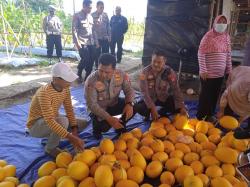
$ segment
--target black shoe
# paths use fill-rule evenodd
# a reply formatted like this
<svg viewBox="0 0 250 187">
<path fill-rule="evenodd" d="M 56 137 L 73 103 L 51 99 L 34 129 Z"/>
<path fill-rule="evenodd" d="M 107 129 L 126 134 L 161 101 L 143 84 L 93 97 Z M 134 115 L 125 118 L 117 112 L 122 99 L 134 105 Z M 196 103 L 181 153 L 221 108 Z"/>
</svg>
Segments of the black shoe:
<svg viewBox="0 0 250 187">
<path fill-rule="evenodd" d="M 94 135 L 95 139 L 99 140 L 103 138 L 102 134 L 100 133 L 94 133 L 93 131 L 93 137 Z"/>
<path fill-rule="evenodd" d="M 234 137 L 237 139 L 246 139 L 250 138 L 250 131 L 249 130 L 245 130 L 241 128 L 236 128 L 238 129 L 235 129 L 234 133 Z"/>
</svg>

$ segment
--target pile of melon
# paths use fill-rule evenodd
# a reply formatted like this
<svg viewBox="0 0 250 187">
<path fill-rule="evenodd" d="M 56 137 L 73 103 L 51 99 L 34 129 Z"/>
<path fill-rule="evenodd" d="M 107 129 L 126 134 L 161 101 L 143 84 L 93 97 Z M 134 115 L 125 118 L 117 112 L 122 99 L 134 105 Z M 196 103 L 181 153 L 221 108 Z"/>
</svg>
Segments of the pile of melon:
<svg viewBox="0 0 250 187">
<path fill-rule="evenodd" d="M 51 161 L 45 163 L 38 169 L 38 180 L 34 183 L 34 187 L 99 187 L 152 187 L 156 184 L 149 184 L 151 179 L 153 181 L 157 180 L 160 187 L 168 187 L 177 185 L 181 185 L 185 187 L 200 187 L 204 186 L 219 187 L 247 187 L 247 184 L 237 176 L 235 169 L 238 153 L 247 149 L 248 140 L 238 140 L 233 137 L 233 133 L 229 132 L 223 137 L 220 129 L 215 128 L 213 124 L 203 121 L 199 121 L 195 119 L 188 119 L 184 116 L 177 115 L 172 122 L 167 118 L 162 118 L 157 121 L 151 123 L 149 130 L 143 133 L 138 127 L 129 132 L 122 134 L 118 140 L 103 139 L 98 147 L 87 149 L 73 157 L 70 153 L 65 152 L 58 155 L 55 162 Z"/>
<path fill-rule="evenodd" d="M 29 187 L 29 185 L 27 184 L 19 184 L 19 181 L 17 177 L 16 179 L 16 167 L 13 165 L 8 164 L 5 160 L 0 160 L 0 187 Z"/>
</svg>

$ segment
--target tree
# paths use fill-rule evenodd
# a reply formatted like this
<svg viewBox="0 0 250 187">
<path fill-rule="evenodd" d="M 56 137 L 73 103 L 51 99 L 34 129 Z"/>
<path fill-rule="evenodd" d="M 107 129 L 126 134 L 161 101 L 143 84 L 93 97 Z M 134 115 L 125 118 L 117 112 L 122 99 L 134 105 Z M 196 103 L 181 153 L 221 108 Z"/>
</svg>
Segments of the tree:
<svg viewBox="0 0 250 187">
<path fill-rule="evenodd" d="M 25 8 L 31 8 L 32 10 L 33 11 L 37 13 L 41 12 L 48 11 L 48 6 L 51 4 L 55 4 L 56 6 L 60 6 L 61 0 L 16 0 L 15 5 L 19 7 L 24 8 L 23 6 L 25 5 Z"/>
</svg>

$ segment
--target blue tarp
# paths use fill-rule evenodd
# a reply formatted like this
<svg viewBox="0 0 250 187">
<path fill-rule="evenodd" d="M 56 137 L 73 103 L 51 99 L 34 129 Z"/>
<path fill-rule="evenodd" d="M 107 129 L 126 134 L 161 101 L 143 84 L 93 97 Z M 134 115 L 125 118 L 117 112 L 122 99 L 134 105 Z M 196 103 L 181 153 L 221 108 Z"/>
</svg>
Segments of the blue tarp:
<svg viewBox="0 0 250 187">
<path fill-rule="evenodd" d="M 37 169 L 45 162 L 51 159 L 44 154 L 43 147 L 41 143 L 41 139 L 34 138 L 25 135 L 25 126 L 28 114 L 30 102 L 20 105 L 16 105 L 6 109 L 0 109 L 0 159 L 6 160 L 10 164 L 14 164 L 17 168 L 17 175 L 21 180 L 23 182 L 31 184 L 35 180 L 37 179 Z M 72 88 L 72 101 L 74 106 L 75 114 L 78 116 L 83 117 L 89 119 L 85 101 L 83 95 L 83 87 Z M 92 127 L 89 123 L 89 125 L 84 131 L 80 133 L 80 137 L 84 140 L 87 147 L 97 146 L 100 142 L 95 140 L 92 136 Z M 144 131 L 148 129 L 150 123 L 145 123 L 140 115 L 136 114 L 134 118 L 129 121 L 128 125 L 128 129 L 132 129 L 136 127 L 140 128 Z M 186 102 L 189 111 L 190 117 L 194 117 L 197 103 L 195 102 Z M 72 150 L 72 147 L 67 140 L 61 142 L 60 146 L 69 150 Z M 112 129 L 109 132 L 105 133 L 104 137 L 115 138 L 116 135 Z"/>
</svg>

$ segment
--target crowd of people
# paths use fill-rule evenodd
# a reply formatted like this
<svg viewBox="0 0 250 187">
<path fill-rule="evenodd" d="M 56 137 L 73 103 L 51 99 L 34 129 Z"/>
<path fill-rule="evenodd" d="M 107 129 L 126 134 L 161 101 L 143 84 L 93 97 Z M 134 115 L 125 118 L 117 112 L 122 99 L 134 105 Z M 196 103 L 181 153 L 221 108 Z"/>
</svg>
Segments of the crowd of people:
<svg viewBox="0 0 250 187">
<path fill-rule="evenodd" d="M 120 63 L 122 56 L 122 44 L 124 35 L 128 28 L 126 17 L 121 16 L 121 7 L 116 7 L 116 13 L 109 22 L 108 16 L 104 11 L 104 4 L 101 0 L 97 2 L 96 11 L 91 14 L 91 0 L 84 0 L 82 10 L 74 15 L 72 25 L 73 41 L 78 50 L 81 58 L 76 75 L 66 63 L 58 63 L 52 66 L 52 81 L 38 90 L 32 100 L 27 124 L 30 135 L 38 138 L 48 137 L 48 141 L 45 147 L 45 152 L 55 157 L 61 150 L 57 147 L 61 138 L 67 138 L 77 150 L 84 150 L 84 141 L 77 134 L 88 125 L 86 120 L 75 117 L 71 100 L 70 89 L 70 84 L 77 79 L 84 79 L 84 94 L 90 114 L 94 138 L 101 139 L 104 132 L 113 127 L 118 135 L 127 131 L 126 123 L 137 113 L 145 117 L 145 120 L 156 120 L 160 117 L 176 114 L 189 115 L 178 83 L 176 73 L 168 64 L 168 59 L 163 50 L 159 49 L 152 51 L 151 63 L 142 69 L 138 79 L 142 100 L 135 102 L 135 93 L 131 85 L 129 75 L 115 66 Z M 227 32 L 228 21 L 225 16 L 221 15 L 216 18 L 212 29 L 205 34 L 200 43 L 198 54 L 201 89 L 198 102 L 197 119 L 215 122 L 215 117 L 220 118 L 225 115 L 232 115 L 238 118 L 240 123 L 248 119 L 248 127 L 250 130 L 250 67 L 240 65 L 232 68 L 230 37 Z M 50 15 L 45 19 L 44 28 L 47 35 L 48 57 L 51 57 L 51 49 L 52 43 L 61 48 L 57 43 L 60 39 L 57 34 L 61 32 L 61 25 L 53 13 L 54 7 L 50 8 Z M 237 129 L 237 136 L 242 137 L 249 135 L 249 130 Z M 59 109 L 62 104 L 65 108 L 66 116 L 59 115 Z M 50 25 L 45 22 L 58 25 L 57 29 L 50 31 Z M 225 78 L 227 82 L 227 87 L 223 92 L 222 85 Z M 216 117 L 216 106 L 219 99 L 219 110 Z M 86 70 L 86 77 L 82 77 L 82 70 Z M 92 72 L 94 61 L 97 70 Z M 118 49 L 116 56 L 114 50 L 116 44 Z M 62 57 L 59 49 L 56 56 Z M 119 97 L 122 91 L 126 97 Z M 108 52 L 111 47 L 111 53 Z"/>
</svg>

